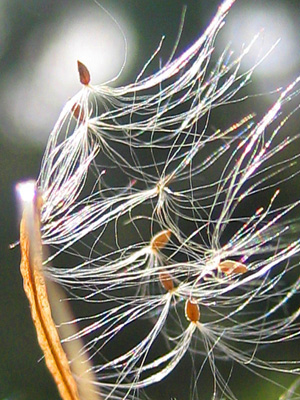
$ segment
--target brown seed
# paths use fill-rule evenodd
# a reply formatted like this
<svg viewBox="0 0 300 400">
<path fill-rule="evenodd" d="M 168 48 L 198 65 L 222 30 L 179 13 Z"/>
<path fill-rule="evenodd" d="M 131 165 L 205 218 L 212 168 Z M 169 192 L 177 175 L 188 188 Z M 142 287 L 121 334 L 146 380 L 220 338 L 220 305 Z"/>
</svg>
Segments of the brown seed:
<svg viewBox="0 0 300 400">
<path fill-rule="evenodd" d="M 246 272 L 247 272 L 247 268 L 245 264 L 236 261 L 230 260 L 223 260 L 219 265 L 220 270 L 227 275 L 236 274 L 242 274 Z"/>
<path fill-rule="evenodd" d="M 88 85 L 90 82 L 90 75 L 89 71 L 85 65 L 79 61 L 77 61 L 78 70 L 79 74 L 80 82 L 84 85 Z"/>
<path fill-rule="evenodd" d="M 76 103 L 72 106 L 73 117 L 74 116 L 79 122 L 83 122 L 85 118 L 84 117 L 84 112 L 80 104 Z"/>
<path fill-rule="evenodd" d="M 186 302 L 185 307 L 185 312 L 186 318 L 190 321 L 194 323 L 198 322 L 200 318 L 200 312 L 199 307 L 196 301 L 192 299 L 188 299 Z"/>
<path fill-rule="evenodd" d="M 171 291 L 174 289 L 174 285 L 172 277 L 167 271 L 162 271 L 161 273 L 160 271 L 159 277 L 161 285 L 163 286 L 166 291 Z"/>
<path fill-rule="evenodd" d="M 150 243 L 151 249 L 154 251 L 158 251 L 164 248 L 169 241 L 171 236 L 171 231 L 169 230 L 163 230 L 155 235 L 152 239 Z"/>
</svg>

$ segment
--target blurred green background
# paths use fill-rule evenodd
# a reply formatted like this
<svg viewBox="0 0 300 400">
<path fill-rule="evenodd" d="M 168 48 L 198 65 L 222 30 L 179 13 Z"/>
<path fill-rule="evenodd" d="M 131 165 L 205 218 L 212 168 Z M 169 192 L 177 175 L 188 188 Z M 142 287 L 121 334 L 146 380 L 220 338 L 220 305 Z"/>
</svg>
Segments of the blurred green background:
<svg viewBox="0 0 300 400">
<path fill-rule="evenodd" d="M 9 245 L 18 239 L 18 209 L 15 198 L 15 184 L 24 179 L 37 177 L 46 139 L 64 102 L 80 88 L 76 68 L 77 58 L 86 63 L 90 69 L 93 81 L 99 83 L 112 78 L 118 73 L 124 60 L 125 44 L 121 29 L 127 39 L 127 62 L 117 84 L 127 83 L 137 75 L 158 45 L 162 36 L 166 36 L 161 54 L 162 62 L 166 61 L 171 53 L 177 37 L 184 6 L 187 6 L 184 27 L 177 54 L 198 37 L 207 25 L 220 4 L 217 0 L 184 0 L 102 0 L 101 4 L 107 12 L 91 0 L 62 0 L 0 0 L 0 61 L 1 65 L 0 86 L 1 115 L 0 132 L 0 181 L 1 193 L 0 224 L 1 233 L 0 344 L 0 400 L 58 400 L 58 393 L 45 367 L 32 324 L 27 300 L 23 292 L 19 268 L 19 248 L 9 249 Z M 245 109 L 262 114 L 276 97 L 271 92 L 293 80 L 300 71 L 300 13 L 299 0 L 278 1 L 274 0 L 237 0 L 220 35 L 219 44 L 220 48 L 230 40 L 237 51 L 261 28 L 265 28 L 258 43 L 258 50 L 248 62 L 253 64 L 261 56 L 281 37 L 280 42 L 269 57 L 254 74 L 253 82 L 247 90 L 252 94 L 257 93 L 266 95 L 249 99 Z M 241 387 L 237 390 L 239 399 L 277 399 L 280 391 L 272 392 L 269 385 L 262 381 L 250 381 L 241 373 Z M 299 133 L 299 116 L 289 123 L 290 135 Z M 243 102 L 235 107 L 235 117 L 243 115 L 245 106 Z M 294 186 L 288 189 L 287 197 L 299 196 L 299 189 Z M 171 394 L 179 400 L 187 400 L 177 393 L 175 386 Z M 291 382 L 291 378 L 279 377 L 284 384 Z M 220 124 L 224 127 L 225 116 L 220 113 Z M 300 355 L 299 347 L 293 349 Z M 218 125 L 217 116 L 213 122 Z"/>
</svg>

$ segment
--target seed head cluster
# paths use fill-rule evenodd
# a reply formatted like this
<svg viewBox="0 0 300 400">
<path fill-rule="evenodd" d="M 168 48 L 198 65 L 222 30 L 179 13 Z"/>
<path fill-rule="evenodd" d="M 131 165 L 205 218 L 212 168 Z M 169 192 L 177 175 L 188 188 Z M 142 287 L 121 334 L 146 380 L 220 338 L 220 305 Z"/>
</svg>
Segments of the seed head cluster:
<svg viewBox="0 0 300 400">
<path fill-rule="evenodd" d="M 300 242 L 293 234 L 296 223 L 292 218 L 299 205 L 299 199 L 288 203 L 279 189 L 297 175 L 297 154 L 293 155 L 288 149 L 297 147 L 298 134 L 286 136 L 284 128 L 299 108 L 297 104 L 291 111 L 286 108 L 298 99 L 300 76 L 279 92 L 276 100 L 260 119 L 251 113 L 233 121 L 231 126 L 216 127 L 211 121 L 214 114 L 226 112 L 239 98 L 239 93 L 250 80 L 257 64 L 247 71 L 241 69 L 242 62 L 256 38 L 236 56 L 228 48 L 215 60 L 214 43 L 234 0 L 225 0 L 203 34 L 184 52 L 161 67 L 156 73 L 147 75 L 147 66 L 134 82 L 125 86 L 113 87 L 95 84 L 87 66 L 78 60 L 79 81 L 82 87 L 65 105 L 50 135 L 37 182 L 38 189 L 43 198 L 41 203 L 42 241 L 51 250 L 44 266 L 47 277 L 65 288 L 76 311 L 76 318 L 62 325 L 77 325 L 77 331 L 63 339 L 63 344 L 72 343 L 81 338 L 85 344 L 78 352 L 86 355 L 91 363 L 86 373 L 94 377 L 94 389 L 101 399 L 143 399 L 149 386 L 167 386 L 164 392 L 172 396 L 172 376 L 175 370 L 190 368 L 190 379 L 186 384 L 186 399 L 237 399 L 230 385 L 231 375 L 241 368 L 262 376 L 274 371 L 300 374 L 299 360 L 268 357 L 266 350 L 299 337 L 299 308 L 290 306 L 299 289 L 298 257 Z M 213 379 L 204 379 L 206 395 L 202 392 L 203 380 L 209 371 Z"/>
</svg>

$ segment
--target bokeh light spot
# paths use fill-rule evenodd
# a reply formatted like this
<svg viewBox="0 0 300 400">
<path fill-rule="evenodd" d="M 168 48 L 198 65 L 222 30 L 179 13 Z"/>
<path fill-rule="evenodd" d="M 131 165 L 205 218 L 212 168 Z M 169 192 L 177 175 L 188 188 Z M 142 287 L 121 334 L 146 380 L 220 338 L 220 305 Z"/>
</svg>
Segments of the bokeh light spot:
<svg viewBox="0 0 300 400">
<path fill-rule="evenodd" d="M 77 68 L 77 60 L 83 62 L 88 68 L 91 74 L 91 84 L 102 84 L 115 78 L 120 72 L 126 59 L 124 71 L 128 71 L 134 52 L 135 43 L 134 36 L 125 18 L 114 14 L 115 20 L 111 17 L 100 7 L 94 6 L 69 10 L 66 14 L 44 26 L 38 26 L 30 35 L 23 50 L 23 58 L 21 62 L 11 74 L 4 89 L 5 103 L 6 107 L 2 118 L 11 120 L 7 124 L 12 132 L 23 135 L 28 139 L 45 143 L 61 109 L 68 99 L 81 88 Z M 127 56 L 127 46 L 129 50 Z"/>
</svg>

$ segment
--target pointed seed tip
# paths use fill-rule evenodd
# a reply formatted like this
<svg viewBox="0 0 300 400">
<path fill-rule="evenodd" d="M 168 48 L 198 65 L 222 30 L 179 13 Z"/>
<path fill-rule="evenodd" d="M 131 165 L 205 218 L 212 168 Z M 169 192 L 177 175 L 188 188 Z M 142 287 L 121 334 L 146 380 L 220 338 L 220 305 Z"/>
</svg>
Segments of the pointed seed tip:
<svg viewBox="0 0 300 400">
<path fill-rule="evenodd" d="M 185 306 L 185 310 L 186 318 L 191 322 L 195 323 L 199 321 L 200 317 L 200 312 L 198 304 L 195 299 L 188 299 L 186 302 Z"/>
<path fill-rule="evenodd" d="M 174 289 L 174 285 L 172 277 L 167 271 L 164 270 L 160 272 L 159 277 L 160 282 L 163 287 L 166 291 L 171 291 Z"/>
<path fill-rule="evenodd" d="M 231 260 L 225 260 L 221 262 L 220 261 L 219 267 L 221 271 L 227 275 L 239 274 L 243 274 L 247 272 L 248 270 L 246 265 L 240 262 Z"/>
<path fill-rule="evenodd" d="M 167 229 L 169 230 L 164 230 L 159 232 L 155 235 L 153 237 L 150 243 L 150 244 L 152 251 L 158 251 L 162 249 L 166 246 L 170 239 L 171 235 L 171 230 Z"/>
<path fill-rule="evenodd" d="M 88 69 L 83 63 L 78 60 L 77 59 L 77 64 L 79 75 L 80 82 L 84 85 L 88 85 L 90 82 L 90 74 Z"/>
</svg>

